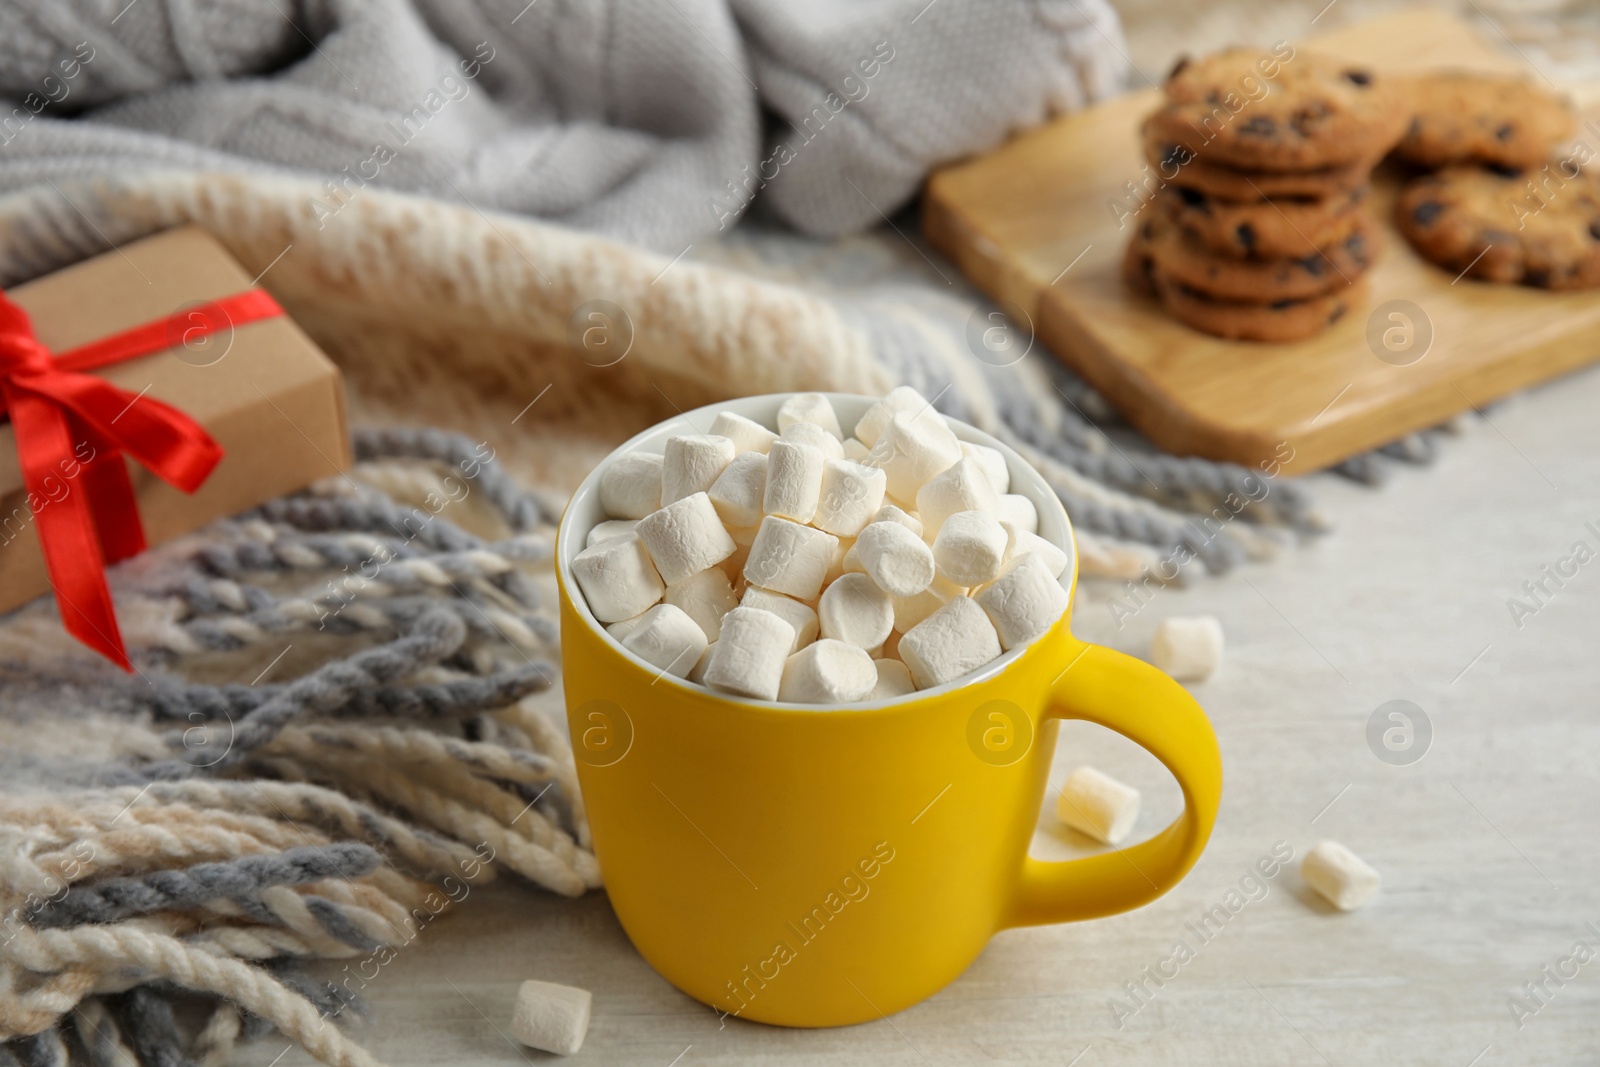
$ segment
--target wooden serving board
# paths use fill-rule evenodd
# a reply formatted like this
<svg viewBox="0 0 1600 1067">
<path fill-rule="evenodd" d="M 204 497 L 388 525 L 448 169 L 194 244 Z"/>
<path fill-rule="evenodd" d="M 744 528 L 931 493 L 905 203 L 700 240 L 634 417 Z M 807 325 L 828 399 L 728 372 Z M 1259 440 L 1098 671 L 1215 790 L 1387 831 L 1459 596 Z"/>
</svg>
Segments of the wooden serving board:
<svg viewBox="0 0 1600 1067">
<path fill-rule="evenodd" d="M 1011 315 L 1036 330 L 1038 340 L 1099 389 L 1139 429 L 1166 450 L 1255 465 L 1277 459 L 1288 474 L 1319 470 L 1507 394 L 1600 358 L 1600 291 L 1560 293 L 1461 279 L 1421 259 L 1391 225 L 1399 178 L 1381 171 L 1375 176 L 1374 210 L 1386 228 L 1386 250 L 1372 271 L 1369 301 L 1318 337 L 1285 345 L 1227 341 L 1195 332 L 1122 284 L 1119 264 L 1137 214 L 1119 221 L 1111 205 L 1137 208 L 1124 183 L 1141 181 L 1144 164 L 1136 132 L 1142 119 L 1158 102 L 1160 90 L 1148 87 L 1019 136 L 992 153 L 939 171 L 929 178 L 923 222 L 929 239 Z M 1409 11 L 1314 38 L 1310 47 L 1390 71 L 1450 66 L 1530 73 L 1525 61 L 1451 16 L 1431 11 Z M 1600 108 L 1586 107 L 1578 137 L 1600 152 Z M 1411 360 L 1430 326 L 1432 339 L 1421 359 Z M 1600 92 L 1579 91 L 1579 105 L 1600 99 Z M 1384 304 L 1407 300 L 1423 314 Z"/>
</svg>

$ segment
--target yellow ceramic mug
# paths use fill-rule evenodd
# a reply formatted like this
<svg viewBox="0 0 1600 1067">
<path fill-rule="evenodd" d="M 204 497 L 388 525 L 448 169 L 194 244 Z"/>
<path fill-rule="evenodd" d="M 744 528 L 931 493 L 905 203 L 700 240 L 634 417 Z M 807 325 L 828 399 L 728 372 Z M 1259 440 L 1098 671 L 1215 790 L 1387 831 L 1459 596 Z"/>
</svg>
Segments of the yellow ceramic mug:
<svg viewBox="0 0 1600 1067">
<path fill-rule="evenodd" d="M 565 696 L 593 841 L 614 910 L 637 949 L 669 982 L 722 1013 L 788 1026 L 835 1026 L 880 1018 L 932 995 L 963 972 L 998 929 L 1100 917 L 1140 906 L 1173 887 L 1196 861 L 1210 834 L 1221 792 L 1221 759 L 1210 724 L 1195 701 L 1171 679 L 1139 660 L 1075 639 L 1066 618 L 1029 646 L 1012 651 L 962 681 L 876 704 L 821 708 L 726 697 L 660 672 L 613 641 L 574 592 L 569 563 L 601 515 L 597 489 L 601 466 L 578 488 L 562 520 L 557 549 Z M 1061 863 L 1027 857 L 1061 718 L 1093 721 L 1125 735 L 1157 756 L 1181 784 L 1183 814 L 1156 837 L 1125 849 Z M 1000 449 L 1010 465 L 1013 491 L 1030 496 L 1039 512 L 1039 534 L 1070 551 L 1074 547 L 1067 515 L 1037 472 L 992 437 L 958 423 L 960 438 Z M 634 437 L 610 458 L 634 450 L 661 451 L 668 436 L 707 431 L 717 411 L 732 410 L 772 426 L 783 395 L 743 398 L 700 409 Z M 842 425 L 852 426 L 873 398 L 833 395 Z M 1062 581 L 1076 584 L 1076 557 Z"/>
</svg>

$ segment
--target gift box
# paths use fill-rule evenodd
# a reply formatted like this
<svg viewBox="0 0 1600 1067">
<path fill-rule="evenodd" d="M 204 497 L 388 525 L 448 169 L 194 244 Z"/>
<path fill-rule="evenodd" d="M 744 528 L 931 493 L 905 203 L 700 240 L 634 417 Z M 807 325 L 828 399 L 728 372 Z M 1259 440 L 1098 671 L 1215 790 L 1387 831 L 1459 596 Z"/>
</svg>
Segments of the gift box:
<svg viewBox="0 0 1600 1067">
<path fill-rule="evenodd" d="M 351 458 L 341 377 L 333 364 L 215 240 L 197 228 L 185 228 L 156 235 L 7 291 L 0 305 L 0 402 L 10 420 L 0 425 L 0 612 L 54 590 L 65 625 L 74 635 L 127 667 L 103 575 L 103 565 L 348 468 Z"/>
</svg>

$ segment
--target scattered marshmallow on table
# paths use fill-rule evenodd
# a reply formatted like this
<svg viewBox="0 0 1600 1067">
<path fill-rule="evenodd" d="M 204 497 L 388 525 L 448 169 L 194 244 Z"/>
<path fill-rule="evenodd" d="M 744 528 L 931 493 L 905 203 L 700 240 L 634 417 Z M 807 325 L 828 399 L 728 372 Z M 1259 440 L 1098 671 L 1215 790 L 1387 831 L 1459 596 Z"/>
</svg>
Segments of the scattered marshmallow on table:
<svg viewBox="0 0 1600 1067">
<path fill-rule="evenodd" d="M 732 441 L 738 453 L 752 452 L 765 454 L 778 436 L 776 432 L 749 418 L 734 412 L 724 411 L 717 415 L 711 426 L 711 434 L 728 438 Z"/>
<path fill-rule="evenodd" d="M 1151 663 L 1180 682 L 1200 682 L 1210 677 L 1220 664 L 1224 644 L 1223 631 L 1219 620 L 1213 616 L 1170 617 L 1160 623 L 1151 644 Z"/>
<path fill-rule="evenodd" d="M 708 496 L 722 521 L 730 528 L 752 528 L 758 525 L 764 513 L 763 506 L 769 459 L 764 452 L 745 451 L 739 454 L 723 470 L 708 491 Z"/>
<path fill-rule="evenodd" d="M 879 679 L 875 663 L 865 649 L 853 644 L 823 637 L 789 657 L 784 666 L 778 699 L 790 702 L 832 704 L 861 700 L 871 692 Z"/>
<path fill-rule="evenodd" d="M 720 636 L 704 670 L 703 681 L 708 687 L 765 701 L 777 699 L 790 649 L 794 641 L 794 630 L 786 621 L 770 611 L 742 606 L 733 609 L 723 617 Z"/>
<path fill-rule="evenodd" d="M 709 490 L 721 473 L 735 457 L 735 444 L 723 435 L 678 435 L 667 439 L 662 462 L 661 505 L 665 506 L 697 493 Z"/>
<path fill-rule="evenodd" d="M 792 654 L 816 639 L 820 631 L 819 617 L 812 607 L 791 597 L 752 585 L 745 590 L 740 605 L 769 611 L 788 622 L 794 630 L 794 638 L 788 654 Z"/>
<path fill-rule="evenodd" d="M 664 596 L 665 602 L 682 610 L 700 626 L 708 641 L 717 641 L 722 615 L 739 604 L 728 575 L 715 566 L 698 572 L 679 582 L 667 586 Z"/>
<path fill-rule="evenodd" d="M 600 507 L 613 519 L 640 519 L 661 507 L 661 493 L 663 481 L 663 458 L 660 454 L 634 452 L 618 457 L 602 474 L 599 484 Z"/>
<path fill-rule="evenodd" d="M 1140 805 L 1140 791 L 1088 766 L 1075 769 L 1069 776 L 1057 800 L 1056 817 L 1066 825 L 1105 844 L 1116 845 L 1126 838 L 1136 821 Z"/>
<path fill-rule="evenodd" d="M 910 527 L 894 521 L 872 522 L 862 530 L 853 546 L 857 560 L 862 568 L 885 592 L 898 597 L 911 596 L 925 589 L 934 579 L 936 571 L 934 552 Z"/>
<path fill-rule="evenodd" d="M 882 507 L 886 489 L 886 478 L 882 470 L 844 459 L 827 459 L 824 464 L 819 500 L 812 521 L 814 526 L 840 537 L 856 537 Z"/>
<path fill-rule="evenodd" d="M 994 627 L 981 607 L 969 597 L 961 596 L 952 599 L 902 635 L 898 648 L 900 658 L 906 665 L 920 690 L 951 681 L 990 662 L 1003 653 Z"/>
<path fill-rule="evenodd" d="M 897 501 L 912 504 L 921 486 L 962 459 L 958 440 L 942 415 L 930 408 L 918 414 L 897 413 L 870 450 L 867 462 L 884 470 L 887 478 L 887 493 Z"/>
<path fill-rule="evenodd" d="M 786 398 L 779 407 L 776 420 L 780 433 L 796 423 L 805 422 L 817 425 L 837 439 L 843 436 L 837 415 L 827 397 L 819 393 L 800 393 Z"/>
<path fill-rule="evenodd" d="M 801 523 L 810 523 L 815 515 L 821 493 L 824 471 L 825 455 L 816 448 L 780 438 L 769 449 L 762 508 L 767 515 L 775 515 Z"/>
<path fill-rule="evenodd" d="M 916 508 L 919 520 L 925 529 L 940 530 L 947 518 L 959 512 L 981 511 L 992 515 L 998 511 L 999 497 L 988 475 L 975 459 L 965 457 L 921 486 L 916 495 Z"/>
<path fill-rule="evenodd" d="M 591 612 L 601 623 L 616 623 L 640 614 L 658 601 L 664 593 L 664 584 L 641 539 L 636 537 L 604 541 L 579 553 L 572 561 L 572 572 Z"/>
<path fill-rule="evenodd" d="M 743 572 L 748 583 L 803 600 L 813 600 L 819 595 L 824 580 L 833 561 L 838 539 L 830 534 L 781 517 L 769 515 L 762 520 Z"/>
<path fill-rule="evenodd" d="M 840 439 L 813 422 L 795 422 L 781 432 L 778 439 L 811 447 L 822 453 L 824 457 L 834 459 L 843 458 L 843 444 Z"/>
<path fill-rule="evenodd" d="M 664 672 L 686 677 L 695 666 L 708 645 L 707 635 L 700 625 L 686 612 L 671 604 L 663 603 L 651 608 L 622 640 L 623 646 Z"/>
<path fill-rule="evenodd" d="M 939 528 L 933 542 L 932 551 L 938 575 L 955 584 L 972 587 L 989 581 L 999 575 L 1007 544 L 1007 533 L 993 515 L 979 511 L 962 511 L 949 516 Z"/>
<path fill-rule="evenodd" d="M 589 991 L 559 984 L 533 980 L 523 981 L 519 988 L 511 1026 L 511 1034 L 524 1045 L 560 1055 L 573 1055 L 581 1049 L 589 1025 L 593 1000 Z"/>
<path fill-rule="evenodd" d="M 596 525 L 589 533 L 586 540 L 586 548 L 602 542 L 622 538 L 635 537 L 637 520 L 607 520 Z"/>
<path fill-rule="evenodd" d="M 874 649 L 881 645 L 893 630 L 894 615 L 892 599 L 867 574 L 851 573 L 842 575 L 823 590 L 817 608 L 821 636 L 826 639 L 838 639 L 865 649 Z"/>
<path fill-rule="evenodd" d="M 636 531 L 663 581 L 670 586 L 731 556 L 737 547 L 721 522 L 706 492 L 700 491 L 666 505 L 639 521 Z"/>
<path fill-rule="evenodd" d="M 871 700 L 885 700 L 915 692 L 916 687 L 908 669 L 903 662 L 896 659 L 878 659 L 873 661 L 877 672 L 877 681 L 867 698 Z"/>
<path fill-rule="evenodd" d="M 1026 644 L 1049 629 L 1068 609 L 1071 601 L 1056 576 L 1050 573 L 1049 565 L 1040 557 L 1030 553 L 1016 560 L 995 579 L 976 592 L 974 598 L 993 623 L 1003 649 L 1008 650 Z"/>
<path fill-rule="evenodd" d="M 1301 874 L 1307 884 L 1337 908 L 1346 911 L 1354 910 L 1365 904 L 1378 890 L 1381 880 L 1380 874 L 1341 843 L 1324 840 L 1311 849 L 1302 861 Z"/>
<path fill-rule="evenodd" d="M 894 415 L 902 413 L 915 414 L 929 407 L 928 401 L 912 387 L 900 386 L 895 388 L 886 396 L 870 406 L 859 420 L 853 432 L 855 437 L 871 448 L 887 428 Z"/>
</svg>

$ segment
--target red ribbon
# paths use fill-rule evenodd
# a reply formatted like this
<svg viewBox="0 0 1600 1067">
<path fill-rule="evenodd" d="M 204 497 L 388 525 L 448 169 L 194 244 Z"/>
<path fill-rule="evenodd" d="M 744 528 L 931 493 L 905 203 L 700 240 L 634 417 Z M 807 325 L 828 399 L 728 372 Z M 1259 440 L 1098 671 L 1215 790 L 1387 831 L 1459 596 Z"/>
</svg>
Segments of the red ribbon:
<svg viewBox="0 0 1600 1067">
<path fill-rule="evenodd" d="M 104 567 L 142 551 L 147 544 L 124 455 L 131 457 L 166 482 L 189 494 L 198 489 L 224 455 L 221 448 L 199 424 L 178 409 L 141 393 L 132 393 L 84 372 L 154 354 L 233 327 L 283 314 L 281 307 L 263 290 L 250 290 L 184 311 L 55 355 L 38 340 L 26 313 L 0 293 L 0 415 L 9 415 L 15 431 L 17 453 L 51 584 L 67 631 L 126 670 L 132 670 L 116 620 Z M 59 486 L 63 479 L 77 482 L 59 497 L 49 491 L 52 479 Z"/>
</svg>

